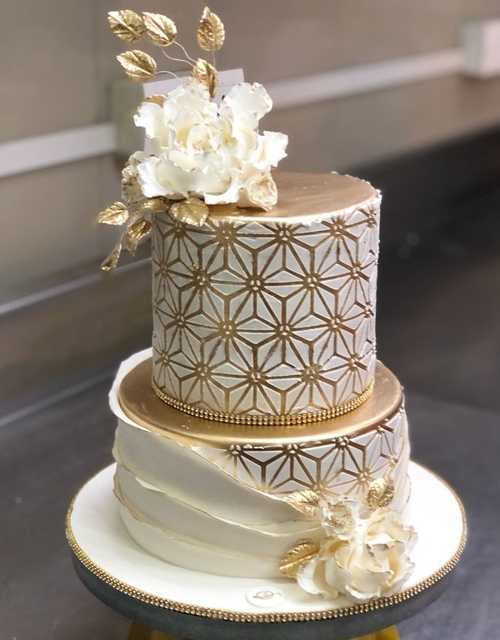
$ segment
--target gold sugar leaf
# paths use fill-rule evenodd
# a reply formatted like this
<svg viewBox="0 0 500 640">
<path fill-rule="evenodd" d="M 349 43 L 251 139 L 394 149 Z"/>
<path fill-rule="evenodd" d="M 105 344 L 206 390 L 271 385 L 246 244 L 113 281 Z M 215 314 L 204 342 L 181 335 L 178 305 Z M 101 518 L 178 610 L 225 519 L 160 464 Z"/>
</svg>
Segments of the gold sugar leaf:
<svg viewBox="0 0 500 640">
<path fill-rule="evenodd" d="M 213 52 L 222 48 L 225 38 L 225 29 L 222 21 L 218 15 L 212 11 L 206 6 L 203 11 L 197 32 L 197 40 L 199 47 L 206 51 Z"/>
<path fill-rule="evenodd" d="M 177 29 L 175 23 L 169 18 L 161 14 L 145 12 L 144 11 L 143 16 L 146 32 L 152 41 L 157 45 L 163 47 L 169 47 L 174 41 L 177 34 Z"/>
<path fill-rule="evenodd" d="M 198 198 L 194 197 L 190 197 L 184 200 L 176 202 L 171 206 L 170 211 L 173 217 L 182 222 L 197 226 L 201 226 L 205 221 L 209 214 L 209 209 L 205 202 Z"/>
<path fill-rule="evenodd" d="M 150 222 L 141 217 L 130 225 L 127 230 L 125 237 L 125 241 L 127 249 L 131 253 L 135 252 L 140 241 L 144 239 L 151 231 L 152 226 Z"/>
<path fill-rule="evenodd" d="M 217 85 L 217 73 L 215 67 L 207 61 L 199 57 L 193 68 L 192 74 L 195 79 L 206 86 L 212 98 L 215 94 Z"/>
<path fill-rule="evenodd" d="M 134 11 L 130 10 L 120 10 L 118 11 L 112 11 L 108 12 L 108 23 L 114 35 L 127 42 L 132 43 L 139 39 L 145 33 L 145 26 L 142 17 Z"/>
<path fill-rule="evenodd" d="M 121 202 L 117 201 L 98 214 L 97 218 L 97 222 L 102 224 L 115 225 L 119 226 L 127 222 L 129 216 L 129 212 L 126 206 Z"/>
<path fill-rule="evenodd" d="M 142 214 L 151 214 L 164 213 L 168 211 L 168 205 L 166 199 L 162 197 L 156 197 L 152 198 L 148 198 L 142 201 L 140 205 L 140 210 Z"/>
<path fill-rule="evenodd" d="M 320 498 L 318 493 L 311 489 L 307 489 L 291 493 L 283 497 L 284 501 L 289 504 L 298 511 L 306 515 L 313 517 L 315 516 L 319 507 L 319 502 Z"/>
<path fill-rule="evenodd" d="M 389 478 L 378 478 L 369 483 L 366 499 L 366 503 L 369 508 L 373 510 L 388 506 L 393 500 L 395 492 L 395 488 L 393 480 Z"/>
<path fill-rule="evenodd" d="M 124 69 L 129 78 L 135 81 L 145 81 L 155 76 L 157 66 L 155 60 L 148 54 L 139 50 L 131 50 L 117 56 L 118 61 Z"/>
<path fill-rule="evenodd" d="M 287 552 L 283 557 L 280 564 L 280 573 L 289 578 L 295 578 L 301 567 L 313 559 L 318 553 L 320 548 L 319 544 L 310 540 L 306 540 L 298 543 Z"/>
<path fill-rule="evenodd" d="M 166 100 L 166 96 L 162 94 L 155 94 L 145 98 L 144 102 L 147 102 L 159 105 L 159 106 L 163 106 Z"/>
<path fill-rule="evenodd" d="M 115 246 L 109 255 L 105 259 L 101 264 L 100 267 L 102 271 L 107 272 L 111 271 L 115 269 L 118 263 L 121 254 L 122 248 L 122 244 L 120 240 Z"/>
</svg>

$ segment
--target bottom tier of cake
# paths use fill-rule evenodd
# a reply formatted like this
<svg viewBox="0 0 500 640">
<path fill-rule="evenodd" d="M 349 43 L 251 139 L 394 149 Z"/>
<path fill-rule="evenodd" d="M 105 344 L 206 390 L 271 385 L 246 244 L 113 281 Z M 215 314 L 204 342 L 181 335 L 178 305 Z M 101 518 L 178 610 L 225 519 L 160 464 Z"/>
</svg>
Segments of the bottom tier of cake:
<svg viewBox="0 0 500 640">
<path fill-rule="evenodd" d="M 280 561 L 289 549 L 304 539 L 314 542 L 322 537 L 321 525 L 296 508 L 290 499 L 308 490 L 331 496 L 346 496 L 355 500 L 364 499 L 375 481 L 389 478 L 394 492 L 391 509 L 402 517 L 409 497 L 408 467 L 410 448 L 401 387 L 395 376 L 379 363 L 373 395 L 357 410 L 333 420 L 305 425 L 274 427 L 239 426 L 206 421 L 181 414 L 165 405 L 153 394 L 150 384 L 151 364 L 147 350 L 123 362 L 110 395 L 111 407 L 118 419 L 113 454 L 118 465 L 115 477 L 115 494 L 120 503 L 123 522 L 137 543 L 152 554 L 175 564 L 214 574 L 247 577 L 276 577 L 280 575 Z"/>
</svg>

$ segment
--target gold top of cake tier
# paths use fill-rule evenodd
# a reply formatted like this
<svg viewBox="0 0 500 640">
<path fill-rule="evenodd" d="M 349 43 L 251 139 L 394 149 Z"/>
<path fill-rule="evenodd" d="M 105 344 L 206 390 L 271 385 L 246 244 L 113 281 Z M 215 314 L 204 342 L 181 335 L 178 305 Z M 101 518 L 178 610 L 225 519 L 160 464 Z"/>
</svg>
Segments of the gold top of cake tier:
<svg viewBox="0 0 500 640">
<path fill-rule="evenodd" d="M 357 409 L 337 418 L 306 424 L 258 426 L 224 423 L 190 416 L 167 405 L 155 395 L 151 385 L 151 359 L 147 359 L 130 371 L 122 380 L 119 391 L 119 401 L 124 412 L 130 420 L 142 427 L 190 444 L 204 442 L 209 443 L 213 446 L 235 444 L 267 445 L 277 443 L 286 444 L 315 442 L 343 436 L 349 436 L 371 430 L 398 411 L 402 403 L 402 388 L 396 376 L 381 363 L 377 363 L 373 394 Z"/>
<path fill-rule="evenodd" d="M 210 220 L 217 221 L 249 222 L 253 221 L 293 223 L 315 218 L 328 217 L 352 207 L 362 207 L 379 194 L 368 182 L 354 177 L 332 173 L 300 173 L 275 171 L 273 175 L 278 188 L 278 205 L 268 212 L 255 209 L 242 209 L 233 204 L 210 206 Z"/>
</svg>

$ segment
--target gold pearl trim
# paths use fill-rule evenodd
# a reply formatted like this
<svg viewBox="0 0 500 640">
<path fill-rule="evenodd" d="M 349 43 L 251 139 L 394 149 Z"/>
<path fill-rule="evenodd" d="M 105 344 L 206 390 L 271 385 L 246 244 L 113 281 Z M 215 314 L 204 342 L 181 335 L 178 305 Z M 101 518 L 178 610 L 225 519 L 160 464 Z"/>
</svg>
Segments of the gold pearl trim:
<svg viewBox="0 0 500 640">
<path fill-rule="evenodd" d="M 430 576 L 416 585 L 396 594 L 372 600 L 367 602 L 346 607 L 313 612 L 309 611 L 289 613 L 265 613 L 255 614 L 243 613 L 221 609 L 213 609 L 191 605 L 159 597 L 137 589 L 114 577 L 98 566 L 94 562 L 78 544 L 71 527 L 71 517 L 76 496 L 73 500 L 68 511 L 66 519 L 66 538 L 73 553 L 78 560 L 90 573 L 115 590 L 141 602 L 163 609 L 200 617 L 240 623 L 274 623 L 316 621 L 336 619 L 356 615 L 369 613 L 383 609 L 403 603 L 420 594 L 433 586 L 449 574 L 457 565 L 462 555 L 467 539 L 467 525 L 465 512 L 462 502 L 456 493 L 449 485 L 439 478 L 448 488 L 455 497 L 460 507 L 463 525 L 463 533 L 457 550 L 448 562 Z"/>
<path fill-rule="evenodd" d="M 269 415 L 228 414 L 199 408 L 171 397 L 164 393 L 152 379 L 152 386 L 156 396 L 169 406 L 187 414 L 198 418 L 226 423 L 256 426 L 273 426 L 278 425 L 283 426 L 300 425 L 314 423 L 342 416 L 358 408 L 369 398 L 373 391 L 374 385 L 373 380 L 365 390 L 351 400 L 328 409 L 314 412 L 291 414 Z"/>
</svg>

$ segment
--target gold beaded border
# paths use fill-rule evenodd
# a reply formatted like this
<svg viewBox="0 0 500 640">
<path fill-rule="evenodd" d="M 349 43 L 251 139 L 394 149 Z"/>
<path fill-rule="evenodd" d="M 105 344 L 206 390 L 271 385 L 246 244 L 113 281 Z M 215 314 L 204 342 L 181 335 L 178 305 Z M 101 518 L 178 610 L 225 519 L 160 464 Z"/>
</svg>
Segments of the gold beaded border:
<svg viewBox="0 0 500 640">
<path fill-rule="evenodd" d="M 458 502 L 462 514 L 463 532 L 459 545 L 455 553 L 441 568 L 419 583 L 397 594 L 376 599 L 363 603 L 341 608 L 310 612 L 268 613 L 253 614 L 237 612 L 221 609 L 214 609 L 187 604 L 156 596 L 138 589 L 114 577 L 96 564 L 78 544 L 71 527 L 71 517 L 77 494 L 71 503 L 66 518 L 66 539 L 75 557 L 90 573 L 115 590 L 139 601 L 159 608 L 189 615 L 194 615 L 205 618 L 241 623 L 274 623 L 319 621 L 335 619 L 373 612 L 403 603 L 429 589 L 449 574 L 457 565 L 463 553 L 467 540 L 467 522 L 464 507 L 458 495 L 452 487 L 441 478 L 433 473 L 436 478 L 445 484 Z"/>
<path fill-rule="evenodd" d="M 215 412 L 197 407 L 173 398 L 164 393 L 152 379 L 152 386 L 155 394 L 167 405 L 191 416 L 208 420 L 241 425 L 260 426 L 285 426 L 310 424 L 342 416 L 360 407 L 372 394 L 374 386 L 373 380 L 366 389 L 354 398 L 346 402 L 324 410 L 306 413 L 271 415 L 263 415 L 229 414 L 221 412 Z"/>
</svg>

